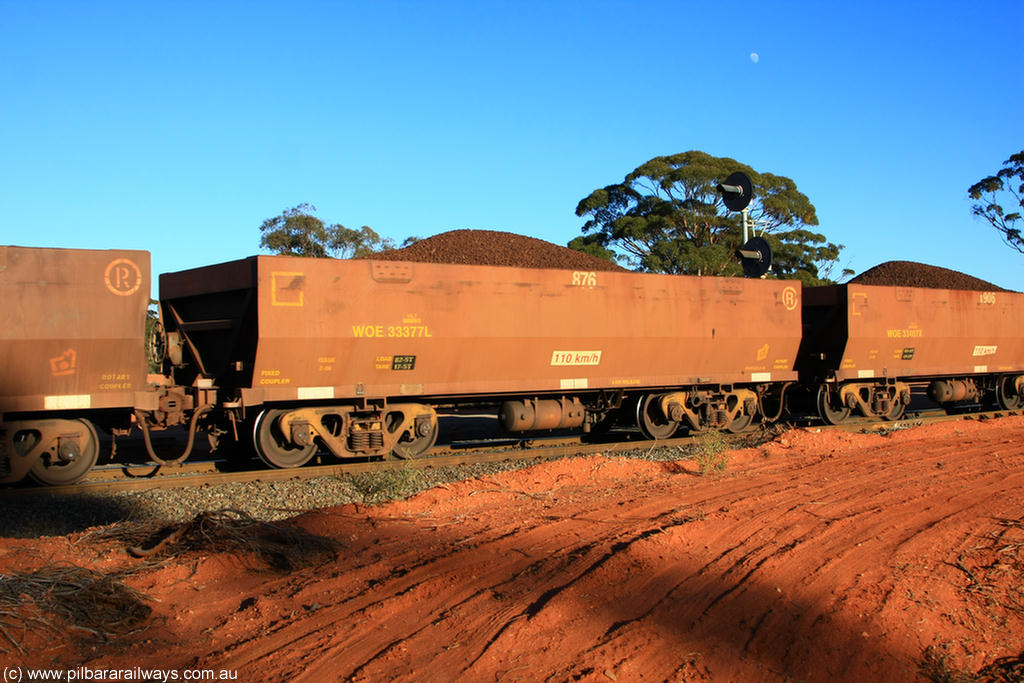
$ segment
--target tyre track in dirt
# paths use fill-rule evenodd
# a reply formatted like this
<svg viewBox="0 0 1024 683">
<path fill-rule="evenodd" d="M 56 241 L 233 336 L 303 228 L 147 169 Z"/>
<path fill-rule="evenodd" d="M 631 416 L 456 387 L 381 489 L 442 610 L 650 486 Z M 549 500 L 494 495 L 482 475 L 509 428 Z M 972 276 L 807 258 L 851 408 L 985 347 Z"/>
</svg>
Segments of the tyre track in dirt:
<svg viewBox="0 0 1024 683">
<path fill-rule="evenodd" d="M 1005 520 L 1024 510 L 1024 417 L 997 421 L 940 425 L 885 436 L 791 433 L 760 449 L 733 453 L 725 476 L 695 477 L 693 464 L 611 460 L 600 457 L 552 463 L 439 488 L 382 508 L 339 508 L 304 515 L 304 528 L 340 539 L 346 546 L 336 564 L 282 578 L 241 578 L 227 564 L 208 557 L 198 566 L 208 603 L 190 606 L 155 573 L 143 586 L 161 600 L 156 609 L 172 616 L 166 631 L 191 647 L 162 653 L 186 664 L 257 672 L 264 681 L 736 681 L 912 680 L 923 648 L 939 644 L 966 666 L 979 667 L 1024 638 L 1022 618 L 964 598 L 968 578 L 956 564 Z M 143 656 L 141 646 L 100 660 L 107 665 Z M 255 598 L 253 607 L 240 608 L 245 597 Z"/>
</svg>

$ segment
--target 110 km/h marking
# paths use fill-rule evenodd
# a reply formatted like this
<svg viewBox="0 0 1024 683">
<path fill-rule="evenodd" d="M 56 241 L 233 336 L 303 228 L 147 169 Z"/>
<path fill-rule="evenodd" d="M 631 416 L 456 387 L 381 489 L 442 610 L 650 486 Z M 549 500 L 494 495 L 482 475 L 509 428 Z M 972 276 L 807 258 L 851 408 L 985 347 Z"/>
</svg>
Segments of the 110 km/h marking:
<svg viewBox="0 0 1024 683">
<path fill-rule="evenodd" d="M 602 351 L 598 350 L 588 351 L 563 351 L 557 350 L 552 353 L 550 366 L 594 366 L 599 365 L 601 359 Z"/>
</svg>

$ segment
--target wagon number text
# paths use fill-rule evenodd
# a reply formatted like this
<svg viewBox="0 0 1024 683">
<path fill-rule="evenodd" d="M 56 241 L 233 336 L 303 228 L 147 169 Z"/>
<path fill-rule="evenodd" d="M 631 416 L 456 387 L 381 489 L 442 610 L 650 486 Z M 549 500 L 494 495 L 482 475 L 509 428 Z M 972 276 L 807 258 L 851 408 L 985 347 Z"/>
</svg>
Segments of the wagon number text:
<svg viewBox="0 0 1024 683">
<path fill-rule="evenodd" d="M 573 271 L 572 276 L 572 286 L 589 287 L 595 287 L 597 284 L 597 279 L 596 272 L 588 271 Z"/>
<path fill-rule="evenodd" d="M 365 325 L 352 325 L 353 337 L 360 338 L 426 338 L 433 337 L 427 325 L 380 325 L 369 324 Z"/>
</svg>

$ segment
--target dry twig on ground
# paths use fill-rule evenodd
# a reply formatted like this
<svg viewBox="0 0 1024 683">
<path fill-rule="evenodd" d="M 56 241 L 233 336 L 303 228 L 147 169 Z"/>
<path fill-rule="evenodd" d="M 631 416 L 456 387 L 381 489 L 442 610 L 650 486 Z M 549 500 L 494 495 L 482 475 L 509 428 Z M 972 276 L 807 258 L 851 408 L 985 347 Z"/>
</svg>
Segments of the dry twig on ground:
<svg viewBox="0 0 1024 683">
<path fill-rule="evenodd" d="M 258 521 L 240 510 L 224 509 L 200 514 L 184 524 L 173 526 L 157 524 L 153 522 L 119 525 L 96 535 L 100 539 L 121 541 L 129 544 L 129 552 L 136 557 L 151 557 L 196 550 L 215 552 L 236 553 L 256 558 L 274 570 L 287 572 L 328 562 L 336 558 L 340 545 L 336 540 L 313 534 L 290 524 Z"/>
<path fill-rule="evenodd" d="M 117 575 L 102 574 L 82 567 L 65 565 L 45 567 L 31 572 L 19 572 L 0 576 L 0 649 L 7 652 L 3 645 L 4 641 L 23 653 L 18 636 L 33 626 L 58 633 L 70 629 L 82 635 L 103 640 L 125 635 L 138 627 L 149 615 L 151 610 L 140 594 L 121 583 Z"/>
</svg>

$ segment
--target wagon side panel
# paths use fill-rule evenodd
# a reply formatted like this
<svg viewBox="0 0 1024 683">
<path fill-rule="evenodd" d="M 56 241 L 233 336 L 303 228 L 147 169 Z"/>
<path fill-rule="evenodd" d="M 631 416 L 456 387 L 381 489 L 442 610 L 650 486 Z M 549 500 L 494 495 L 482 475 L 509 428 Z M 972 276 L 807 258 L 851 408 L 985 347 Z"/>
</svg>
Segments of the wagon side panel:
<svg viewBox="0 0 1024 683">
<path fill-rule="evenodd" d="M 1024 367 L 1024 295 L 1015 293 L 848 285 L 847 321 L 850 332 L 848 345 L 838 372 L 839 379 L 878 377 L 914 377 L 1005 372 L 1020 372 Z"/>
<path fill-rule="evenodd" d="M 0 373 L 0 411 L 7 412 L 63 411 L 132 407 L 135 392 L 146 387 L 145 321 L 150 292 L 150 255 L 145 251 L 48 249 L 0 246 Z"/>
<path fill-rule="evenodd" d="M 799 283 L 711 278 L 427 264 L 258 257 L 259 341 L 247 403 L 348 397 L 461 396 L 668 386 L 701 383 L 751 383 L 792 379 L 800 331 Z"/>
</svg>

